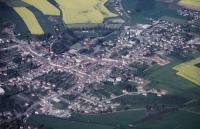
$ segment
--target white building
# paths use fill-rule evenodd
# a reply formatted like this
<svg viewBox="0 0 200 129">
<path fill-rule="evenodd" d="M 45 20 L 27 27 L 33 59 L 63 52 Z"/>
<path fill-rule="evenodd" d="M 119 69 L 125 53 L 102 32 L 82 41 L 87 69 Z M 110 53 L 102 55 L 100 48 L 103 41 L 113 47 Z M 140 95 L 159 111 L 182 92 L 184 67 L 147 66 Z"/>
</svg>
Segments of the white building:
<svg viewBox="0 0 200 129">
<path fill-rule="evenodd" d="M 3 95 L 5 93 L 4 89 L 0 87 L 0 95 Z"/>
</svg>

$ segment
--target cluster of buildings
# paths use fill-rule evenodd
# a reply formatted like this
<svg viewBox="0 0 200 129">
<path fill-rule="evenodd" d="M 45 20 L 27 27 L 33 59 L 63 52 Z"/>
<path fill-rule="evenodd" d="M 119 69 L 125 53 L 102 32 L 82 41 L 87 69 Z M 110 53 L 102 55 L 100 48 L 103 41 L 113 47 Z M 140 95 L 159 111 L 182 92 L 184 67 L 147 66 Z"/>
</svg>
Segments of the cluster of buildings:
<svg viewBox="0 0 200 129">
<path fill-rule="evenodd" d="M 177 11 L 179 12 L 178 13 L 183 16 L 188 17 L 192 18 L 191 19 L 190 23 L 191 22 L 193 22 L 199 20 L 200 20 L 200 12 L 198 11 L 185 9 L 181 9 Z"/>
<path fill-rule="evenodd" d="M 79 50 L 72 48 L 68 51 L 60 55 L 56 55 L 48 48 L 44 47 L 40 44 L 48 44 L 48 41 L 32 41 L 28 43 L 23 40 L 19 40 L 13 37 L 12 42 L 15 42 L 17 48 L 24 59 L 28 55 L 32 58 L 28 59 L 39 67 L 30 70 L 17 77 L 9 79 L 5 84 L 1 83 L 0 91 L 0 95 L 4 94 L 3 86 L 10 86 L 10 88 L 15 88 L 21 91 L 25 90 L 30 94 L 26 96 L 30 100 L 23 104 L 26 108 L 25 112 L 18 116 L 29 116 L 33 113 L 38 114 L 43 114 L 52 115 L 58 117 L 70 117 L 73 112 L 88 113 L 95 113 L 112 111 L 116 111 L 120 104 L 121 103 L 115 103 L 111 100 L 122 96 L 134 94 L 148 95 L 148 93 L 153 93 L 159 96 L 166 95 L 167 91 L 155 89 L 146 89 L 144 82 L 145 82 L 144 78 L 133 75 L 129 76 L 129 80 L 134 81 L 137 85 L 137 91 L 130 93 L 124 89 L 122 92 L 124 94 L 117 96 L 110 96 L 110 98 L 103 96 L 100 97 L 85 91 L 86 87 L 90 84 L 97 82 L 108 81 L 116 84 L 123 81 L 123 78 L 128 77 L 125 73 L 119 73 L 115 76 L 111 76 L 113 67 L 123 69 L 133 63 L 147 63 L 150 67 L 153 61 L 160 65 L 164 65 L 170 63 L 167 57 L 167 55 L 171 54 L 176 48 L 180 48 L 186 51 L 195 47 L 196 43 L 187 41 L 180 33 L 184 32 L 181 25 L 162 20 L 157 20 L 148 25 L 140 24 L 133 26 L 125 26 L 116 41 L 104 41 L 101 45 L 96 43 L 95 40 L 85 40 L 80 49 L 94 49 L 94 45 L 99 47 L 95 50 L 95 54 L 81 54 Z M 43 80 L 38 80 L 37 78 L 45 74 L 47 74 L 51 71 L 57 71 L 69 73 L 75 76 L 76 82 L 73 86 L 67 89 L 60 87 L 56 90 L 57 85 L 51 83 Z M 185 10 L 179 12 L 185 16 L 192 15 L 195 20 L 200 18 L 198 13 L 192 13 L 186 10 Z M 121 11 L 120 1 L 116 1 L 116 10 Z M 66 95 L 70 95 L 75 96 L 72 100 L 62 97 Z M 0 43 L 6 43 L 1 38 Z M 55 106 L 61 104 L 61 107 Z"/>
<path fill-rule="evenodd" d="M 82 94 L 82 95 L 78 97 L 78 98 L 73 104 L 69 106 L 69 110 L 70 109 L 74 112 L 88 113 L 92 113 L 107 112 L 110 108 L 110 111 L 114 111 L 117 108 L 118 104 L 114 104 L 109 100 L 105 97 L 100 98 L 96 96 L 93 96 L 89 94 Z"/>
</svg>

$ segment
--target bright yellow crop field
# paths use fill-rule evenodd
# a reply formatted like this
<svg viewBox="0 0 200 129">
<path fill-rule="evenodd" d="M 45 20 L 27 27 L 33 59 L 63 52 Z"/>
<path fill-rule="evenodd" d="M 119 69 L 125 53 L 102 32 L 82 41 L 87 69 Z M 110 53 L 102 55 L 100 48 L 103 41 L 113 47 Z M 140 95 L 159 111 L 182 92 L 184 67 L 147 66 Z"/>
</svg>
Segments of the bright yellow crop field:
<svg viewBox="0 0 200 129">
<path fill-rule="evenodd" d="M 197 8 L 195 9 L 200 9 L 200 0 L 180 0 L 179 3 L 179 4 L 190 8 L 195 8 L 193 9 Z"/>
<path fill-rule="evenodd" d="M 27 7 L 31 6 L 37 9 L 42 13 L 39 18 L 43 18 L 42 17 L 41 15 L 59 16 L 63 13 L 62 18 L 64 23 L 67 24 L 83 24 L 94 23 L 98 24 L 99 23 L 103 23 L 104 19 L 107 18 L 116 17 L 117 15 L 108 10 L 105 6 L 105 5 L 108 0 L 55 0 L 55 1 L 59 6 L 62 12 L 55 6 L 47 0 L 15 0 L 17 1 L 8 0 L 7 3 L 11 7 L 18 13 L 25 23 L 29 30 L 30 30 L 31 34 L 35 34 L 39 35 L 44 33 L 43 29 L 45 30 L 46 28 L 41 28 L 41 26 L 39 22 L 37 22 L 42 20 L 35 17 L 39 15 L 35 14 L 34 10 L 29 10 Z"/>
<path fill-rule="evenodd" d="M 21 0 L 24 2 L 28 4 L 33 6 L 39 10 L 45 15 L 55 15 L 59 16 L 60 15 L 60 11 L 53 5 L 46 0 Z"/>
<path fill-rule="evenodd" d="M 191 81 L 196 84 L 200 86 L 200 68 L 199 68 L 196 66 L 195 65 L 199 63 L 200 63 L 200 57 L 198 58 L 188 62 L 183 63 L 174 67 L 173 70 L 174 68 L 177 72 L 177 76 L 178 75 L 186 79 Z"/>
<path fill-rule="evenodd" d="M 38 35 L 44 34 L 44 32 L 35 16 L 31 11 L 24 7 L 14 7 L 14 10 L 18 13 L 25 23 L 31 33 L 31 34 Z"/>
<path fill-rule="evenodd" d="M 105 18 L 112 17 L 116 16 L 116 15 L 109 11 L 104 5 L 108 0 L 54 0 L 57 2 L 61 9 L 63 14 L 63 20 L 65 23 L 66 24 L 70 24 L 87 23 L 102 23 L 104 19 Z"/>
</svg>

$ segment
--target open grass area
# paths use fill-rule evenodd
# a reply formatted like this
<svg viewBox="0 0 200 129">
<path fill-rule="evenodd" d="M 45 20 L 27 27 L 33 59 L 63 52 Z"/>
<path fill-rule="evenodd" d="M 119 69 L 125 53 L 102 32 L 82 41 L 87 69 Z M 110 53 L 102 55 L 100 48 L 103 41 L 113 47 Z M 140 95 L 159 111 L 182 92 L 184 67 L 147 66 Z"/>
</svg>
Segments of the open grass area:
<svg viewBox="0 0 200 129">
<path fill-rule="evenodd" d="M 24 7 L 14 7 L 14 9 L 21 17 L 25 23 L 31 33 L 31 34 L 38 35 L 44 34 L 44 32 L 37 19 L 33 13 L 28 9 Z"/>
<path fill-rule="evenodd" d="M 168 113 L 162 116 L 159 116 L 155 118 L 144 122 L 136 126 L 139 128 L 152 129 L 199 129 L 200 127 L 200 123 L 199 125 L 200 119 L 200 115 L 187 112 L 181 111 L 177 111 L 179 112 L 174 112 Z"/>
<path fill-rule="evenodd" d="M 28 121 L 28 122 L 36 125 L 40 125 L 42 124 L 46 126 L 44 127 L 49 127 L 55 129 L 116 129 L 114 128 L 120 125 L 124 126 L 128 126 L 128 124 L 132 124 L 132 123 L 141 119 L 144 117 L 145 117 L 145 111 L 141 110 L 142 111 L 126 111 L 114 113 L 102 114 L 91 115 L 77 114 L 73 114 L 72 118 L 68 119 L 65 120 L 65 119 L 54 118 L 49 116 L 37 115 L 33 115 Z"/>
<path fill-rule="evenodd" d="M 24 2 L 32 6 L 33 6 L 39 10 L 45 15 L 54 15 L 59 16 L 60 15 L 60 11 L 53 5 L 49 2 L 47 1 L 49 0 L 21 0 Z"/>
<path fill-rule="evenodd" d="M 65 24 L 73 24 L 90 23 L 102 23 L 105 17 L 106 18 L 112 17 L 116 16 L 116 15 L 110 12 L 104 5 L 108 0 L 89 0 L 85 1 L 81 0 L 54 0 L 57 2 L 61 9 L 63 14 L 63 20 Z"/>
<path fill-rule="evenodd" d="M 146 119 L 144 119 L 146 115 L 145 116 L 145 111 L 139 110 L 137 111 L 126 111 L 114 113 L 102 114 L 91 115 L 77 114 L 73 114 L 72 118 L 68 119 L 64 119 L 56 118 L 48 116 L 40 115 L 34 115 L 28 119 L 28 123 L 31 123 L 35 125 L 42 125 L 49 128 L 56 129 L 115 129 L 121 127 L 121 128 L 132 129 L 127 125 L 133 124 L 136 128 L 147 129 L 189 129 L 187 128 L 195 129 L 199 129 L 200 127 L 199 123 L 200 121 L 200 116 L 197 114 L 193 113 L 183 110 L 165 113 L 150 117 Z"/>
<path fill-rule="evenodd" d="M 200 57 L 198 58 L 188 62 L 183 63 L 172 68 L 175 69 L 177 71 L 177 75 L 178 75 L 196 84 L 200 86 L 200 68 L 196 66 L 196 65 L 200 63 Z"/>
<path fill-rule="evenodd" d="M 44 125 L 46 127 L 54 129 L 113 129 L 113 127 L 111 126 L 91 123 L 87 122 L 73 121 L 62 119 L 46 116 L 40 115 L 34 115 L 36 116 L 32 116 L 28 121 L 30 123 L 36 125 Z"/>
<path fill-rule="evenodd" d="M 125 111 L 112 113 L 102 114 L 87 115 L 85 114 L 73 114 L 72 118 L 70 119 L 79 121 L 95 123 L 108 125 L 116 127 L 117 125 L 121 125 L 126 126 L 135 122 L 145 117 L 145 110 L 141 109 L 142 110 L 130 111 Z"/>
<path fill-rule="evenodd" d="M 112 101 L 116 103 L 120 103 L 121 104 L 118 108 L 118 110 L 130 109 L 141 108 L 145 108 L 147 104 L 148 105 L 152 105 L 154 104 L 159 105 L 163 105 L 163 104 L 167 106 L 178 106 L 183 104 L 189 100 L 183 97 L 175 95 L 167 95 L 159 97 L 156 95 L 152 94 L 148 94 L 148 96 L 138 95 L 129 95 L 123 96 L 119 98 L 117 98 L 113 100 Z"/>
<path fill-rule="evenodd" d="M 194 9 L 196 9 L 200 10 L 200 0 L 180 0 L 179 3 L 179 5 L 183 5 L 182 6 Z"/>
<path fill-rule="evenodd" d="M 173 5 L 166 2 L 162 2 L 162 0 L 122 0 L 122 4 L 126 12 L 127 11 L 131 11 L 129 14 L 131 18 L 131 21 L 129 21 L 133 24 L 140 23 L 148 23 L 146 24 L 152 23 L 147 19 L 151 18 L 156 19 L 163 17 L 167 17 L 168 20 L 173 21 L 178 19 L 178 22 L 183 21 L 181 20 L 185 21 L 185 19 L 184 17 L 179 15 L 176 10 L 179 8 L 177 6 L 173 4 Z"/>
</svg>

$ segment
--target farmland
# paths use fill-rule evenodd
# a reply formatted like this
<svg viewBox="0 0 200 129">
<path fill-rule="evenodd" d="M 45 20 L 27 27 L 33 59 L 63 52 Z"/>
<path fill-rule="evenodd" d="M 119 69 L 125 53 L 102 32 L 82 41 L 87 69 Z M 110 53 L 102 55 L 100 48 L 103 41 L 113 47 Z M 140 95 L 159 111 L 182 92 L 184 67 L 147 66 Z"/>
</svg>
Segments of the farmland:
<svg viewBox="0 0 200 129">
<path fill-rule="evenodd" d="M 200 128 L 199 124 L 200 120 L 199 118 L 200 118 L 198 114 L 194 114 L 187 112 L 181 111 L 176 112 L 168 113 L 160 117 L 157 117 L 157 120 L 156 118 L 145 122 L 138 125 L 138 127 L 144 128 L 157 129 L 187 129 L 189 128 L 194 129 L 198 129 Z M 185 117 L 186 116 L 188 117 Z"/>
<path fill-rule="evenodd" d="M 142 111 L 127 111 L 115 113 L 105 114 L 91 115 L 77 114 L 73 114 L 72 118 L 68 119 L 64 119 L 54 118 L 49 116 L 39 115 L 34 115 L 27 121 L 35 125 L 39 125 L 43 124 L 45 127 L 49 127 L 55 129 L 69 129 L 67 128 L 74 129 L 113 129 L 118 126 L 121 125 L 127 127 L 127 125 L 132 123 L 133 122 L 143 118 L 145 115 L 145 111 L 141 110 Z M 55 121 L 57 122 L 52 122 Z"/>
<path fill-rule="evenodd" d="M 55 129 L 88 129 L 113 129 L 118 127 L 123 127 L 127 129 L 131 129 L 132 128 L 127 126 L 136 123 L 135 127 L 141 128 L 162 129 L 166 129 L 179 127 L 182 129 L 186 129 L 190 128 L 197 129 L 199 128 L 199 116 L 200 115 L 191 113 L 185 111 L 169 112 L 171 113 L 162 114 L 162 116 L 158 116 L 154 118 L 144 120 L 145 115 L 145 111 L 124 111 L 124 112 L 105 114 L 96 115 L 92 115 L 74 114 L 72 119 L 64 119 L 54 118 L 49 116 L 37 115 L 32 116 L 28 121 L 28 122 L 33 124 L 36 125 L 44 125 L 44 127 L 47 127 Z M 137 122 L 142 119 L 143 121 Z M 191 120 L 192 122 L 194 124 L 191 124 Z M 158 118 L 162 118 L 161 120 Z M 183 117 L 186 116 L 188 117 Z"/>
<path fill-rule="evenodd" d="M 183 5 L 182 6 L 190 8 L 199 10 L 200 8 L 200 0 L 181 0 L 179 3 L 179 5 Z"/>
<path fill-rule="evenodd" d="M 14 7 L 14 9 L 21 17 L 27 26 L 29 30 L 31 33 L 31 34 L 38 35 L 44 34 L 44 32 L 37 20 L 35 16 L 31 11 L 24 7 Z"/>
<path fill-rule="evenodd" d="M 127 11 L 131 11 L 131 13 L 129 14 L 131 17 L 131 22 L 132 24 L 139 23 L 149 23 L 149 22 L 145 17 L 159 18 L 164 17 L 170 19 L 180 19 L 177 21 L 181 21 L 184 20 L 184 17 L 182 17 L 176 12 L 176 8 L 178 7 L 171 8 L 169 5 L 169 4 L 153 0 L 122 0 L 122 4 L 125 10 Z M 135 9 L 139 9 L 141 11 L 135 11 Z"/>
<path fill-rule="evenodd" d="M 200 58 L 196 58 L 198 59 L 195 59 L 191 61 L 184 63 L 181 64 L 174 67 L 173 70 L 174 68 L 177 72 L 178 70 L 177 75 L 178 75 L 188 80 L 189 80 L 194 83 L 198 85 L 200 85 L 200 77 L 199 79 L 200 75 L 200 68 L 199 68 L 196 66 L 195 65 L 199 63 L 200 63 Z"/>
<path fill-rule="evenodd" d="M 33 6 L 39 10 L 45 15 L 55 15 L 59 16 L 60 14 L 59 10 L 53 5 L 46 0 L 41 0 L 43 1 L 39 0 L 41 1 L 29 0 L 21 0 L 24 2 L 28 4 Z"/>
<path fill-rule="evenodd" d="M 85 1 L 79 0 L 67 0 L 69 1 L 61 0 L 56 0 L 56 1 L 60 7 L 62 11 L 63 15 L 63 20 L 65 24 L 69 24 L 92 23 L 102 23 L 104 19 L 105 18 L 112 17 L 116 16 L 116 15 L 110 12 L 104 5 L 107 1 L 108 0 L 89 0 Z M 81 5 L 82 6 L 77 6 L 77 5 Z"/>
<path fill-rule="evenodd" d="M 179 65 L 183 63 L 182 61 L 176 58 L 172 58 L 170 64 L 163 66 L 162 67 L 157 65 L 154 66 L 145 73 L 145 77 L 146 79 L 152 81 L 146 86 L 148 87 L 158 89 L 162 89 L 167 90 L 169 94 L 183 96 L 181 97 L 192 98 L 199 98 L 199 94 L 200 94 L 198 85 L 180 76 L 177 76 L 176 72 L 178 72 L 172 68 Z M 163 74 L 164 73 L 166 74 Z"/>
<path fill-rule="evenodd" d="M 45 125 L 43 126 L 55 129 L 70 129 L 68 128 L 73 129 L 114 129 L 112 128 L 114 127 L 105 125 L 97 124 L 92 124 L 83 122 L 73 121 L 61 119 L 45 116 L 42 116 L 43 115 L 39 116 L 35 116 L 31 117 L 28 121 L 33 124 L 36 125 Z"/>
<path fill-rule="evenodd" d="M 0 129 L 17 129 L 21 128 L 40 129 L 191 129 L 200 129 L 200 84 L 199 80 L 200 72 L 200 36 L 195 32 L 200 32 L 199 24 L 200 16 L 200 12 L 179 7 L 175 0 L 155 0 L 39 0 L 7 0 L 7 2 L 0 4 L 0 28 L 2 28 L 0 32 L 0 103 L 0 118 Z M 19 26 L 22 32 L 19 32 Z M 118 16 L 113 13 L 120 14 Z"/>
<path fill-rule="evenodd" d="M 88 24 L 90 25 L 92 23 L 97 25 L 103 23 L 106 18 L 109 18 L 117 16 L 117 15 L 109 11 L 105 6 L 105 5 L 108 0 L 90 0 L 86 1 L 80 0 L 67 0 L 69 1 L 61 0 L 55 0 L 53 3 L 46 0 L 37 1 L 33 0 L 9 0 L 5 2 L 9 7 L 13 8 L 22 19 L 26 25 L 31 34 L 36 35 L 40 35 L 48 32 L 50 32 L 45 30 L 49 30 L 47 26 L 45 25 L 46 24 L 50 25 L 50 20 L 46 21 L 47 20 L 49 16 L 58 16 L 60 17 L 60 21 L 66 24 L 67 25 L 82 25 Z M 33 24 L 28 23 L 32 20 Z M 40 23 L 44 21 L 47 22 L 44 24 L 42 23 Z M 31 15 L 29 17 L 27 13 Z M 82 6 L 77 6 L 77 5 L 81 5 Z"/>
</svg>

